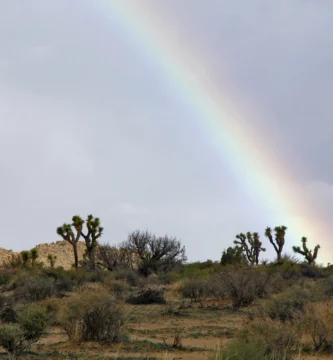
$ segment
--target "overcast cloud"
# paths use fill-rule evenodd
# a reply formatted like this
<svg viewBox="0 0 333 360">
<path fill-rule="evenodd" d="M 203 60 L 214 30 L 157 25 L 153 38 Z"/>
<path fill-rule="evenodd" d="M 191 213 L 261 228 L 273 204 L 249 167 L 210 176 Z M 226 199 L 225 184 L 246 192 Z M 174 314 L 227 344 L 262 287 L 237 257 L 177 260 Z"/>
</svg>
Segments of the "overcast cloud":
<svg viewBox="0 0 333 360">
<path fill-rule="evenodd" d="M 232 244 L 235 235 L 242 231 L 263 231 L 266 225 L 276 226 L 261 204 L 253 204 L 236 182 L 227 165 L 214 151 L 193 120 L 193 113 L 167 85 L 153 59 L 147 60 L 139 44 L 134 44 L 117 24 L 103 14 L 103 9 L 109 9 L 105 0 L 32 0 L 24 1 L 2 0 L 0 4 L 0 218 L 0 246 L 17 250 L 33 247 L 36 243 L 57 241 L 56 227 L 70 220 L 75 213 L 85 216 L 90 213 L 100 217 L 105 228 L 104 241 L 114 243 L 124 240 L 130 231 L 139 228 L 179 237 L 186 244 L 189 260 L 218 259 L 222 250 Z M 333 216 L 332 123 L 333 105 L 333 3 L 328 1 L 288 0 L 271 1 L 265 0 L 202 1 L 198 0 L 137 0 L 150 3 L 169 22 L 178 28 L 179 36 L 203 51 L 207 60 L 206 65 L 218 81 L 226 74 L 240 96 L 264 115 L 252 125 L 264 129 L 291 169 L 313 201 L 313 205 L 329 225 Z"/>
</svg>

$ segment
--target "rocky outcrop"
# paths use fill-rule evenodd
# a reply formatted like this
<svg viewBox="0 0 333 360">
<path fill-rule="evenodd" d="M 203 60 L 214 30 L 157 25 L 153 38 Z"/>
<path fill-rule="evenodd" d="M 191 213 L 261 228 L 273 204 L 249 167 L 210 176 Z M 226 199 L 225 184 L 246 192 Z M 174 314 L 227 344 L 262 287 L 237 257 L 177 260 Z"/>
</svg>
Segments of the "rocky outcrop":
<svg viewBox="0 0 333 360">
<path fill-rule="evenodd" d="M 66 269 L 70 269 L 74 263 L 74 259 L 73 248 L 67 241 L 62 240 L 51 243 L 40 244 L 35 247 L 38 249 L 38 258 L 37 262 L 41 262 L 48 266 L 50 262 L 47 257 L 50 253 L 54 257 L 56 257 L 55 266 L 61 266 Z M 13 256 L 18 256 L 20 252 L 13 252 L 13 251 L 0 248 L 0 266 L 4 266 L 4 265 L 9 263 Z M 85 246 L 84 242 L 79 242 L 78 245 L 79 260 L 83 260 L 83 254 L 85 250 Z"/>
</svg>

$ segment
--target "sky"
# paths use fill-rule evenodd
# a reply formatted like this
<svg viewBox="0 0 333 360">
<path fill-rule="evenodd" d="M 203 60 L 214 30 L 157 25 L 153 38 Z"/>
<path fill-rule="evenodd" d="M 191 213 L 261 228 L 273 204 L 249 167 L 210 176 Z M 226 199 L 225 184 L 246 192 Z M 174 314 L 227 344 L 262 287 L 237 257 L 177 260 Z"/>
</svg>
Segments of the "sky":
<svg viewBox="0 0 333 360">
<path fill-rule="evenodd" d="M 22 1 L 2 0 L 0 8 L 0 247 L 16 250 L 28 249 L 37 244 L 59 240 L 55 229 L 76 214 L 84 217 L 90 213 L 101 218 L 105 231 L 101 241 L 116 244 L 126 239 L 128 233 L 136 229 L 148 229 L 157 234 L 175 236 L 186 246 L 189 260 L 219 259 L 223 250 L 232 244 L 236 234 L 249 231 L 259 231 L 268 250 L 262 257 L 270 258 L 274 254 L 263 235 L 265 227 L 280 225 L 261 203 L 254 201 L 235 176 L 227 163 L 233 160 L 217 152 L 199 124 L 200 117 L 177 89 L 137 37 L 133 37 L 109 5 L 111 0 L 36 0 Z M 130 8 L 132 2 L 139 2 L 148 7 L 169 26 L 175 41 L 191 46 L 205 55 L 202 67 L 225 92 L 227 79 L 237 107 L 253 109 L 261 116 L 248 118 L 254 129 L 260 129 L 311 201 L 310 205 L 325 224 L 325 238 L 311 239 L 313 244 L 322 244 L 322 252 L 327 254 L 330 250 L 333 210 L 333 170 L 331 166 L 333 123 L 333 45 L 333 3 L 328 1 L 292 0 L 235 0 L 231 1 L 209 0 L 124 0 Z M 287 238 L 287 251 L 301 240 Z"/>
</svg>

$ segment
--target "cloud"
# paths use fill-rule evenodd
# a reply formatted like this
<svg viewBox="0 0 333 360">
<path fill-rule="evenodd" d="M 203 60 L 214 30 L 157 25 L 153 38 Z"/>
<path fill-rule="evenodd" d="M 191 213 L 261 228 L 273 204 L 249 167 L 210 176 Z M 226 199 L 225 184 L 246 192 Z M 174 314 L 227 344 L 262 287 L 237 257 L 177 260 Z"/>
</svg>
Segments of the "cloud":
<svg viewBox="0 0 333 360">
<path fill-rule="evenodd" d="M 133 203 L 125 202 L 121 204 L 112 208 L 111 212 L 117 214 L 127 216 L 133 216 L 140 215 L 138 216 L 146 215 L 149 213 L 148 208 L 144 206 L 136 205 L 133 204 Z"/>
<path fill-rule="evenodd" d="M 6 58 L 0 58 L 0 78 L 4 76 L 8 71 L 9 67 L 9 60 Z"/>
<path fill-rule="evenodd" d="M 38 45 L 27 47 L 24 48 L 21 52 L 21 56 L 27 61 L 39 62 L 48 60 L 54 58 L 56 54 L 57 50 L 57 48 L 55 44 L 46 44 L 42 45 Z"/>
</svg>

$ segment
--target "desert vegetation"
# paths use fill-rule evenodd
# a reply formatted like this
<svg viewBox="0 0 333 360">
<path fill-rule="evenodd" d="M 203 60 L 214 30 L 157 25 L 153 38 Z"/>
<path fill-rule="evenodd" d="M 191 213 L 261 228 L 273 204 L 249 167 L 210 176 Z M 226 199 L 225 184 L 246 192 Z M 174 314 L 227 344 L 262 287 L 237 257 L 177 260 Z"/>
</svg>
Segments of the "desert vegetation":
<svg viewBox="0 0 333 360">
<path fill-rule="evenodd" d="M 44 263 L 40 262 L 38 247 L 15 256 L 0 269 L 0 357 L 14 359 L 221 359 L 293 360 L 298 359 L 333 358 L 333 268 L 315 263 L 321 252 L 318 244 L 312 252 L 307 246 L 306 238 L 301 238 L 302 248 L 294 245 L 295 256 L 283 253 L 287 238 L 287 226 L 278 226 L 264 230 L 265 245 L 258 232 L 239 233 L 227 249 L 221 249 L 221 259 L 187 263 L 185 246 L 177 238 L 166 235 L 156 235 L 148 231 L 135 230 L 122 242 L 115 244 L 104 243 L 102 221 L 90 214 L 85 220 L 76 214 L 70 223 L 65 223 L 55 231 L 72 249 L 72 269 L 66 269 L 56 264 L 61 258 L 50 253 Z M 271 261 L 262 261 L 261 256 L 268 246 L 272 246 L 277 257 Z M 78 255 L 78 245 L 81 238 L 87 249 L 82 260 Z"/>
</svg>

